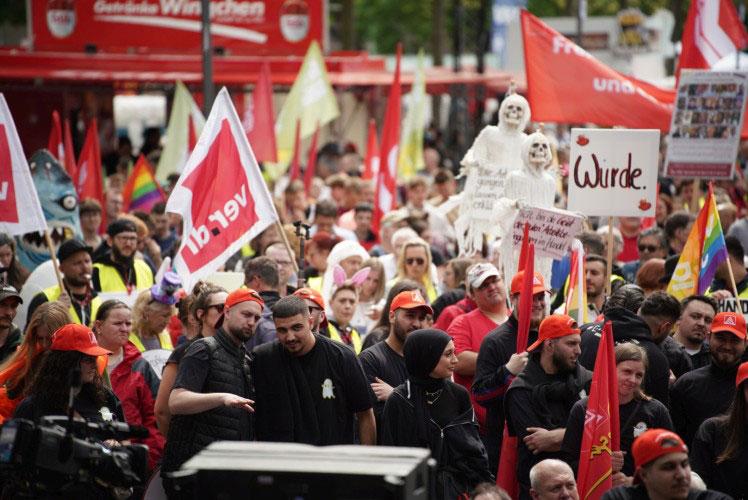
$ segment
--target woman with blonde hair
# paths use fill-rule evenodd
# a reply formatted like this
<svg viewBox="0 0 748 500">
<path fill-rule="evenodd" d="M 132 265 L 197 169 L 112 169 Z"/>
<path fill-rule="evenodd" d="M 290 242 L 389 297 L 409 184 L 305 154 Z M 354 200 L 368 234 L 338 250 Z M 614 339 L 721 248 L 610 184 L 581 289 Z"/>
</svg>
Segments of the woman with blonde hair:
<svg viewBox="0 0 748 500">
<path fill-rule="evenodd" d="M 14 354 L 4 363 L 0 367 L 0 420 L 0 424 L 6 419 L 10 418 L 18 405 L 26 395 L 27 386 L 33 378 L 38 368 L 41 355 L 51 344 L 51 334 L 62 326 L 73 322 L 67 308 L 58 301 L 42 303 L 34 312 L 27 326 L 23 341 Z"/>
<path fill-rule="evenodd" d="M 160 349 L 173 350 L 173 345 L 169 334 L 166 328 L 175 311 L 173 303 L 155 294 L 153 288 L 140 292 L 132 309 L 133 327 L 129 339 L 141 352 L 154 349 Z"/>
<path fill-rule="evenodd" d="M 434 282 L 432 281 L 430 271 L 432 262 L 432 258 L 430 248 L 427 242 L 420 238 L 414 238 L 407 241 L 401 248 L 397 263 L 397 270 L 395 278 L 388 283 L 388 287 L 400 280 L 405 278 L 413 280 L 423 285 L 426 291 L 427 298 L 428 302 L 433 302 L 438 296 L 438 291 Z"/>
<path fill-rule="evenodd" d="M 359 288 L 358 292 L 358 303 L 353 317 L 351 323 L 362 335 L 366 335 L 375 325 L 381 315 L 382 309 L 382 303 L 385 293 L 385 281 L 384 268 L 378 258 L 374 257 L 364 261 L 361 267 L 370 269 L 369 273 L 365 280 Z"/>
</svg>

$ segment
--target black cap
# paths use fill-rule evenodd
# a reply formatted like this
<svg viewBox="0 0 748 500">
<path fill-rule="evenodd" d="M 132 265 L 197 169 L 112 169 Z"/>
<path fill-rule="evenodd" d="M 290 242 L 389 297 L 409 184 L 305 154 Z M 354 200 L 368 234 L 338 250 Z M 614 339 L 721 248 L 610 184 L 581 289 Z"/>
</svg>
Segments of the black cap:
<svg viewBox="0 0 748 500">
<path fill-rule="evenodd" d="M 81 240 L 74 238 L 67 240 L 61 244 L 57 252 L 57 257 L 58 261 L 62 262 L 76 253 L 83 251 L 87 252 L 91 256 L 93 252 L 92 247 L 88 246 Z"/>
<path fill-rule="evenodd" d="M 123 232 L 137 232 L 136 226 L 134 222 L 126 219 L 117 219 L 108 225 L 107 233 L 111 238 Z"/>
<path fill-rule="evenodd" d="M 1 302 L 8 298 L 13 297 L 17 298 L 19 304 L 24 303 L 19 293 L 15 287 L 7 284 L 0 287 L 0 302 Z"/>
</svg>

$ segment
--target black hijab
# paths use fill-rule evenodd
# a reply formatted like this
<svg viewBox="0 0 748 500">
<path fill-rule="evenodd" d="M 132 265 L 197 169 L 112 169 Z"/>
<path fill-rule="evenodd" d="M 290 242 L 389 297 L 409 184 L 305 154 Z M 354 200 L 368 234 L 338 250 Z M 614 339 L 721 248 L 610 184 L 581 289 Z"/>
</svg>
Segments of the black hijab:
<svg viewBox="0 0 748 500">
<path fill-rule="evenodd" d="M 415 418 L 417 437 L 424 443 L 428 443 L 429 416 L 425 394 L 426 391 L 433 392 L 443 388 L 446 380 L 433 378 L 429 375 L 437 365 L 447 345 L 453 339 L 443 331 L 438 329 L 422 329 L 408 333 L 403 349 L 408 376 L 411 396 L 415 409 Z"/>
</svg>

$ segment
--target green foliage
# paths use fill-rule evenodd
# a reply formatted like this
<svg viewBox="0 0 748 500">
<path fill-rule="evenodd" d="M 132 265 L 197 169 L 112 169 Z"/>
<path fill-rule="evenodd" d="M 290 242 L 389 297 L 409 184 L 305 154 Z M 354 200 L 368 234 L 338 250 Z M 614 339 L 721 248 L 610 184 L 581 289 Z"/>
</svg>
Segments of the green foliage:
<svg viewBox="0 0 748 500">
<path fill-rule="evenodd" d="M 397 41 L 402 41 L 404 52 L 416 52 L 421 47 L 429 47 L 432 28 L 432 1 L 382 0 L 354 0 L 357 37 L 360 46 L 375 45 L 371 48 L 378 53 L 394 53 Z"/>
</svg>

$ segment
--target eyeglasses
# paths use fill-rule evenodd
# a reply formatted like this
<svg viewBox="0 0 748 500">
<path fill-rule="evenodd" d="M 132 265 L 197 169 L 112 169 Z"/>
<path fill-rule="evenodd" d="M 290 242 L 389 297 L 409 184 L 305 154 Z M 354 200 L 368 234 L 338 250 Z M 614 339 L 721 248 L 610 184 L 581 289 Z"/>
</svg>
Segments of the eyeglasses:
<svg viewBox="0 0 748 500">
<path fill-rule="evenodd" d="M 420 266 L 425 264 L 425 259 L 418 257 L 416 258 L 407 258 L 406 260 L 406 264 L 408 265 L 412 265 L 416 264 Z"/>
<path fill-rule="evenodd" d="M 638 251 L 644 253 L 642 252 L 652 253 L 658 250 L 660 246 L 650 245 L 638 245 Z"/>
<path fill-rule="evenodd" d="M 216 309 L 217 312 L 221 313 L 224 311 L 225 305 L 225 304 L 220 303 L 222 304 L 214 304 L 207 306 L 206 310 L 207 309 L 211 309 L 212 308 Z"/>
</svg>

